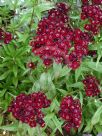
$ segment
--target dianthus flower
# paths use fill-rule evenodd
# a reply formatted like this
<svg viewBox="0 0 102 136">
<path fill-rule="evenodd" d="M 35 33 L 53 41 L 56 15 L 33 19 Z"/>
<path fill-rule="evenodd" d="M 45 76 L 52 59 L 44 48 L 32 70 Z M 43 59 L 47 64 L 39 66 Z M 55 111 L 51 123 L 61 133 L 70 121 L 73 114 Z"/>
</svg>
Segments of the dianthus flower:
<svg viewBox="0 0 102 136">
<path fill-rule="evenodd" d="M 41 92 L 36 92 L 38 93 L 33 93 L 28 95 L 24 94 L 23 93 L 17 96 L 15 100 L 12 101 L 8 109 L 9 113 L 10 111 L 14 117 L 24 123 L 30 124 L 28 125 L 35 128 L 38 123 L 41 127 L 43 127 L 45 126 L 45 123 L 43 119 L 44 115 L 41 110 L 42 108 L 46 108 L 50 106 L 51 101 L 47 99 L 46 95 L 45 94 Z"/>
<path fill-rule="evenodd" d="M 69 131 L 73 128 L 74 129 L 78 129 L 80 127 L 82 119 L 82 111 L 80 101 L 77 99 L 73 99 L 73 97 L 71 96 L 67 96 L 63 98 L 61 102 L 60 107 L 59 116 L 63 119 L 65 120 L 64 125 L 64 127 L 66 131 L 71 132 Z"/>
</svg>

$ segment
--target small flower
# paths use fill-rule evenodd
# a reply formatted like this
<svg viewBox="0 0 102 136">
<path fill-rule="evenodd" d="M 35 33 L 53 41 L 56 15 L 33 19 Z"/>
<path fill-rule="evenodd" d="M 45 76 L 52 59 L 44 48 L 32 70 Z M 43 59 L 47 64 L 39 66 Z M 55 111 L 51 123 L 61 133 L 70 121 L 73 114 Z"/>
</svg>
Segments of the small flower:
<svg viewBox="0 0 102 136">
<path fill-rule="evenodd" d="M 30 62 L 27 64 L 28 68 L 33 69 L 37 66 L 32 62 Z"/>
<path fill-rule="evenodd" d="M 95 96 L 99 95 L 100 91 L 99 86 L 99 81 L 96 79 L 97 78 L 91 75 L 88 75 L 88 77 L 87 75 L 83 81 L 84 86 L 85 90 L 87 96 Z"/>
<path fill-rule="evenodd" d="M 5 44 L 9 44 L 11 42 L 12 38 L 12 37 L 11 33 L 7 32 L 5 32 L 4 35 L 4 42 Z"/>
</svg>

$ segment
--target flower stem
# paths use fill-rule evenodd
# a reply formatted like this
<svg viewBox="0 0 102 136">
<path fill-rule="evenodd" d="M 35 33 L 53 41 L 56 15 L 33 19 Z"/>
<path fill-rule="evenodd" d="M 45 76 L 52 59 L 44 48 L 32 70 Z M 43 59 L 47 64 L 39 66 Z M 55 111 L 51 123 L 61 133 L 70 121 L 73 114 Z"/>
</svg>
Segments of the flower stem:
<svg viewBox="0 0 102 136">
<path fill-rule="evenodd" d="M 80 12 L 81 9 L 81 1 L 80 0 L 76 0 L 76 4 L 78 9 L 79 9 Z"/>
<path fill-rule="evenodd" d="M 32 24 L 33 24 L 34 11 L 35 5 L 35 0 L 33 4 L 33 9 L 30 22 L 29 26 L 30 30 L 31 33 Z"/>
<path fill-rule="evenodd" d="M 37 127 L 38 136 L 42 136 L 41 130 L 39 124 Z"/>
</svg>

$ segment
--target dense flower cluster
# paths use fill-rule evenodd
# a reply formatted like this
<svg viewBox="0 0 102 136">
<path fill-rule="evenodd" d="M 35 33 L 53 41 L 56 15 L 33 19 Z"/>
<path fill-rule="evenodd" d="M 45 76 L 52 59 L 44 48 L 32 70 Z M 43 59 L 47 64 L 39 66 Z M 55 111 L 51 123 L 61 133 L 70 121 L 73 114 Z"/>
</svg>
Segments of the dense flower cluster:
<svg viewBox="0 0 102 136">
<path fill-rule="evenodd" d="M 99 81 L 96 79 L 97 78 L 91 75 L 88 75 L 88 77 L 87 75 L 83 81 L 84 87 L 85 87 L 85 91 L 87 96 L 97 96 L 100 92 L 99 85 Z"/>
<path fill-rule="evenodd" d="M 102 4 L 102 0 L 92 0 L 93 5 L 94 4 L 101 5 Z"/>
<path fill-rule="evenodd" d="M 40 92 L 36 92 L 38 93 L 33 93 L 28 95 L 24 94 L 21 94 L 16 97 L 16 99 L 11 102 L 11 104 L 8 109 L 9 112 L 12 112 L 13 116 L 17 119 L 23 122 L 23 123 L 27 123 L 28 124 L 32 127 L 36 127 L 37 123 L 42 127 L 46 126 L 45 125 L 45 123 L 43 119 L 44 115 L 41 110 L 42 108 L 46 108 L 50 106 L 51 101 L 47 99 L 47 98 L 44 93 Z"/>
<path fill-rule="evenodd" d="M 91 4 L 100 5 L 102 4 L 102 0 L 82 0 L 82 4 L 85 5 L 89 5 L 90 3 L 91 2 L 93 3 Z"/>
<path fill-rule="evenodd" d="M 89 21 L 89 23 L 84 26 L 85 29 L 90 32 L 94 35 L 98 34 L 100 30 L 100 28 L 102 25 L 102 10 L 100 6 L 101 3 L 102 5 L 102 0 L 92 0 L 92 1 L 91 5 L 88 0 L 84 1 L 86 0 L 83 0 L 83 4 L 82 8 L 81 19 L 83 20 L 88 19 Z"/>
<path fill-rule="evenodd" d="M 88 45 L 92 38 L 87 32 L 83 32 L 79 29 L 72 29 L 68 24 L 68 18 L 67 13 L 69 10 L 69 6 L 64 3 L 58 3 L 56 6 L 56 8 L 49 10 L 48 15 L 49 16 L 44 18 L 39 22 L 37 32 L 37 36 L 31 41 L 30 45 L 32 46 L 32 50 L 36 56 L 37 55 L 40 56 L 40 57 L 45 65 L 48 66 L 53 63 L 53 58 L 57 64 L 58 63 L 67 64 L 70 68 L 75 69 L 79 67 L 83 56 L 88 54 Z M 74 50 L 73 51 L 69 53 L 69 51 L 71 48 L 72 46 Z"/>
<path fill-rule="evenodd" d="M 82 111 L 80 101 L 78 99 L 74 99 L 70 96 L 65 97 L 63 98 L 61 103 L 60 106 L 59 116 L 65 120 L 64 128 L 69 132 L 72 128 L 76 129 L 80 127 L 82 118 Z"/>
<path fill-rule="evenodd" d="M 71 43 L 72 41 L 74 45 L 74 50 L 68 55 L 68 59 L 66 59 L 69 67 L 71 67 L 73 69 L 77 69 L 79 67 L 83 57 L 84 56 L 88 55 L 88 45 L 90 41 L 91 43 L 92 37 L 93 36 L 89 35 L 90 34 L 86 32 L 82 32 L 80 29 L 77 29 L 73 30 L 73 35 Z"/>
<path fill-rule="evenodd" d="M 68 32 L 72 33 L 69 27 L 67 25 L 68 20 L 67 13 L 69 9 L 69 8 L 66 4 L 62 3 L 60 3 L 56 5 L 57 7 L 53 9 L 51 9 L 48 13 L 48 17 L 43 18 L 39 23 L 38 26 L 37 32 L 37 36 L 32 40 L 30 44 L 32 47 L 32 51 L 42 59 L 44 64 L 47 66 L 48 66 L 53 63 L 53 58 L 57 63 L 61 63 L 64 62 L 65 56 L 70 48 L 72 46 L 70 45 L 71 35 L 69 38 Z"/>
<path fill-rule="evenodd" d="M 7 32 L 4 32 L 1 28 L 0 30 L 0 41 L 2 41 L 6 44 L 9 44 L 11 42 L 12 38 L 12 37 L 11 33 Z"/>
</svg>

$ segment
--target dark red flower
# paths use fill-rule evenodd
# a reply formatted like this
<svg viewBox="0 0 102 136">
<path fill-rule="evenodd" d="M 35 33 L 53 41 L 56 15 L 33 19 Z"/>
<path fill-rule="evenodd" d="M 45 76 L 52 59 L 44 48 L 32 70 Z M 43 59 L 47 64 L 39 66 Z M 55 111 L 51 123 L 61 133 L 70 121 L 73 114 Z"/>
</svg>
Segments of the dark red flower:
<svg viewBox="0 0 102 136">
<path fill-rule="evenodd" d="M 81 19 L 83 20 L 88 19 L 90 23 L 89 24 L 85 24 L 84 28 L 88 31 L 92 33 L 94 35 L 98 34 L 100 30 L 100 28 L 102 25 L 102 10 L 100 6 L 101 3 L 102 5 L 102 0 L 92 0 L 92 4 L 85 5 L 84 4 L 82 8 Z"/>
<path fill-rule="evenodd" d="M 82 118 L 82 111 L 80 101 L 77 99 L 73 99 L 73 97 L 71 96 L 67 96 L 63 98 L 61 102 L 60 107 L 59 116 L 63 119 L 65 120 L 64 127 L 66 130 L 67 131 L 69 132 L 72 128 L 76 129 L 80 127 Z"/>
<path fill-rule="evenodd" d="M 0 40 L 3 40 L 3 32 L 4 32 L 0 27 Z"/>
<path fill-rule="evenodd" d="M 41 110 L 42 108 L 46 108 L 50 106 L 51 102 L 52 101 L 48 100 L 45 94 L 41 92 L 36 92 L 38 93 L 34 93 L 27 95 L 25 94 L 21 94 L 16 97 L 16 99 L 12 101 L 8 109 L 8 112 L 11 112 L 14 117 L 19 120 L 23 122 L 23 123 L 27 123 L 28 124 L 32 127 L 36 127 L 37 123 L 42 127 L 46 126 L 45 125 L 45 123 L 43 119 L 44 115 Z"/>
<path fill-rule="evenodd" d="M 30 62 L 27 64 L 28 68 L 33 69 L 37 66 L 32 62 Z"/>
<path fill-rule="evenodd" d="M 5 44 L 9 44 L 11 42 L 12 38 L 12 37 L 11 33 L 7 32 L 5 32 L 4 35 L 4 42 Z"/>
<path fill-rule="evenodd" d="M 96 79 L 97 78 L 91 75 L 88 75 L 88 77 L 87 75 L 83 81 L 84 86 L 85 90 L 87 96 L 95 96 L 99 95 L 100 91 L 99 86 L 99 81 Z"/>
<path fill-rule="evenodd" d="M 74 70 L 78 68 L 80 66 L 81 60 L 80 55 L 79 57 L 76 51 L 72 51 L 68 56 L 66 59 L 68 59 L 66 61 L 68 62 L 66 62 L 70 68 Z"/>
</svg>

